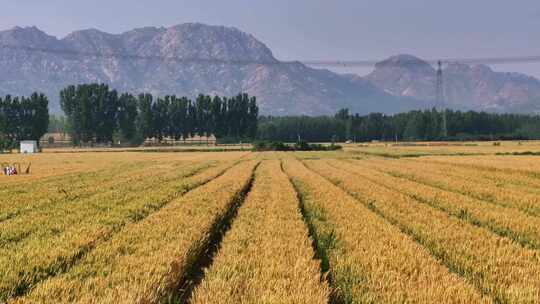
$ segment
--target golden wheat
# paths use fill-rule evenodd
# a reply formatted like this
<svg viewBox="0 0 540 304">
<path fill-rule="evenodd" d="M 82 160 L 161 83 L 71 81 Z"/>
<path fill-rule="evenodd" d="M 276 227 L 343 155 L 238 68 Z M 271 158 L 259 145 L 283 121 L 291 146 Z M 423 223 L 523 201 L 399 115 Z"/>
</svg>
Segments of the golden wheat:
<svg viewBox="0 0 540 304">
<path fill-rule="evenodd" d="M 91 250 L 99 243 L 105 241 L 124 226 L 132 222 L 137 222 L 188 190 L 214 178 L 229 167 L 229 162 L 216 166 L 187 178 L 185 177 L 209 166 L 202 163 L 159 176 L 150 176 L 125 186 L 119 190 L 115 188 L 85 199 L 68 201 L 42 210 L 38 210 L 0 223 L 2 230 L 0 234 L 0 269 L 4 270 L 0 278 L 0 299 L 4 299 L 25 291 L 31 286 L 53 274 L 60 273 L 69 268 L 82 255 Z"/>
<path fill-rule="evenodd" d="M 407 166 L 401 165 L 391 166 L 387 164 L 372 162 L 375 166 L 394 175 L 408 178 L 415 181 L 451 191 L 455 191 L 465 195 L 471 196 L 481 200 L 486 200 L 504 206 L 521 210 L 535 216 L 540 216 L 540 196 L 536 194 L 509 188 L 497 187 L 490 187 L 487 185 L 466 177 L 458 178 L 434 172 L 430 172 L 421 166 Z"/>
<path fill-rule="evenodd" d="M 496 235 L 485 229 L 470 225 L 456 218 L 449 217 L 447 213 L 418 202 L 408 196 L 365 179 L 358 180 L 358 176 L 338 170 L 322 162 L 310 162 L 309 167 L 335 182 L 352 193 L 365 204 L 370 206 L 389 221 L 406 231 L 438 257 L 449 267 L 466 278 L 484 292 L 492 296 L 498 302 L 533 302 L 540 298 L 540 257 L 537 251 L 524 248 L 508 239 Z"/>
<path fill-rule="evenodd" d="M 221 176 L 175 200 L 143 220 L 128 226 L 107 242 L 97 247 L 66 274 L 54 277 L 38 285 L 30 294 L 13 302 L 18 303 L 117 303 L 153 303 L 165 300 L 177 293 L 175 288 L 195 259 L 201 254 L 207 244 L 209 235 L 215 224 L 224 217 L 236 197 L 249 182 L 255 162 L 251 161 L 237 165 Z"/>
<path fill-rule="evenodd" d="M 302 219 L 296 194 L 286 175 L 281 171 L 279 161 L 264 161 L 256 172 L 254 184 L 244 204 L 240 209 L 231 229 L 224 238 L 221 248 L 211 267 L 206 273 L 205 278 L 199 288 L 195 290 L 192 303 L 202 304 L 207 303 L 319 303 L 328 303 L 328 287 L 321 279 L 320 263 L 314 260 L 314 254 L 306 227 Z"/>
<path fill-rule="evenodd" d="M 293 179 L 298 186 L 305 200 L 306 213 L 311 217 L 321 246 L 327 248 L 330 271 L 338 293 L 347 303 L 369 303 L 376 302 L 393 303 L 397 302 L 472 303 L 487 301 L 471 286 L 439 264 L 431 255 L 418 244 L 338 188 L 314 173 L 309 171 L 297 161 L 289 160 L 285 161 L 285 170 Z"/>
<path fill-rule="evenodd" d="M 409 168 L 413 170 L 420 169 L 432 173 L 442 174 L 457 180 L 464 179 L 489 187 L 495 186 L 496 187 L 528 193 L 540 194 L 540 180 L 534 177 L 532 173 L 516 170 L 501 169 L 494 167 L 490 167 L 476 166 L 472 167 L 465 165 L 448 163 L 436 161 L 431 161 L 423 159 L 419 160 L 415 159 L 402 159 L 394 161 L 371 159 L 370 164 L 379 164 L 386 167 L 391 166 L 396 167 Z"/>
<path fill-rule="evenodd" d="M 536 156 L 487 155 L 535 148 L 533 143 L 500 147 L 479 143 L 474 146 L 443 146 L 429 143 L 424 146 L 396 147 L 374 144 L 363 147 L 347 146 L 345 152 L 251 153 L 247 152 L 163 153 L 122 152 L 112 153 L 68 153 L 29 155 L 0 155 L 0 162 L 32 162 L 33 174 L 10 177 L 0 176 L 0 303 L 177 303 L 186 297 L 185 289 L 201 270 L 199 261 L 211 262 L 201 282 L 195 280 L 189 303 L 325 303 L 337 301 L 348 303 L 537 303 L 540 296 L 540 167 Z M 220 244 L 216 235 L 228 228 Z M 486 154 L 482 156 L 464 156 L 459 153 Z M 208 248 L 217 250 L 212 260 Z M 222 226 L 232 218 L 232 226 Z"/>
<path fill-rule="evenodd" d="M 482 201 L 457 193 L 440 189 L 422 184 L 403 178 L 395 177 L 379 171 L 368 168 L 366 161 L 349 162 L 333 161 L 328 161 L 328 163 L 337 169 L 345 171 L 378 184 L 405 194 L 417 200 L 442 210 L 471 223 L 480 226 L 485 227 L 500 235 L 509 237 L 522 244 L 528 246 L 535 248 L 540 248 L 540 218 L 528 215 L 518 210 L 497 205 Z"/>
</svg>

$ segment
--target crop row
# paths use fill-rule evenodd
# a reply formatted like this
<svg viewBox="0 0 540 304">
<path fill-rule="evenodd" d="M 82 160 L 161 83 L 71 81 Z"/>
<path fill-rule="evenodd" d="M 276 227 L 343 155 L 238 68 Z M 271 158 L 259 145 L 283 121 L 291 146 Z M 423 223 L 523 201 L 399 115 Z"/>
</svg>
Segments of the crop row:
<svg viewBox="0 0 540 304">
<path fill-rule="evenodd" d="M 332 283 L 338 299 L 347 303 L 391 303 L 404 302 L 423 303 L 427 302 L 438 303 L 468 303 L 489 302 L 476 289 L 442 265 L 425 249 L 394 226 L 384 220 L 348 194 L 317 174 L 309 170 L 296 160 L 288 160 L 284 163 L 285 170 L 298 188 L 303 201 L 304 212 L 313 231 L 324 267 L 329 269 Z M 352 178 L 351 183 L 358 183 L 358 178 Z"/>
<path fill-rule="evenodd" d="M 328 303 L 328 286 L 321 279 L 320 265 L 314 258 L 314 252 L 308 234 L 308 230 L 303 222 L 296 193 L 287 177 L 281 170 L 279 161 L 273 160 L 261 163 L 256 173 L 254 184 L 231 227 L 224 238 L 220 249 L 200 286 L 195 291 L 191 303 L 315 303 Z"/>
<path fill-rule="evenodd" d="M 509 239 L 497 235 L 486 229 L 471 225 L 455 217 L 449 217 L 447 213 L 420 202 L 406 195 L 366 179 L 359 180 L 358 176 L 339 170 L 322 162 L 309 162 L 309 167 L 342 187 L 374 211 L 412 237 L 446 265 L 450 269 L 469 281 L 485 294 L 491 296 L 496 302 L 533 302 L 540 297 L 540 257 L 537 251 L 525 248 Z"/>
<path fill-rule="evenodd" d="M 460 165 L 466 167 L 482 170 L 487 170 L 501 172 L 512 172 L 526 175 L 539 177 L 540 167 L 537 160 L 538 156 L 484 156 L 480 157 L 429 157 L 425 160 Z"/>
<path fill-rule="evenodd" d="M 49 204 L 71 200 L 78 200 L 89 196 L 107 189 L 112 189 L 116 187 L 122 187 L 122 184 L 129 183 L 134 179 L 142 179 L 174 172 L 179 168 L 192 164 L 196 164 L 223 161 L 232 161 L 241 157 L 240 153 L 231 153 L 220 157 L 206 158 L 199 156 L 181 156 L 165 154 L 168 158 L 161 156 L 143 157 L 139 154 L 134 155 L 129 154 L 124 157 L 125 161 L 113 162 L 114 158 L 110 160 L 109 166 L 98 170 L 94 169 L 87 169 L 87 171 L 46 178 L 37 181 L 0 188 L 0 221 L 5 218 L 11 218 L 10 214 L 20 213 L 41 207 L 47 208 Z M 102 162 L 112 157 L 108 155 L 97 162 Z M 88 164 L 83 163 L 82 169 Z"/>
<path fill-rule="evenodd" d="M 420 183 L 424 183 L 428 185 L 438 187 L 445 190 L 453 191 L 479 199 L 491 202 L 500 205 L 521 210 L 531 215 L 540 216 L 540 196 L 536 194 L 524 192 L 517 189 L 512 189 L 500 187 L 495 187 L 480 183 L 472 178 L 463 177 L 461 178 L 456 178 L 452 176 L 426 170 L 419 165 L 418 166 L 392 165 L 379 162 L 374 164 L 367 164 L 396 176 L 403 177 Z"/>
<path fill-rule="evenodd" d="M 119 231 L 125 226 L 139 221 L 166 205 L 172 200 L 191 189 L 207 182 L 220 175 L 233 164 L 227 162 L 198 173 L 200 166 L 193 166 L 177 171 L 166 179 L 156 177 L 142 180 L 127 187 L 105 192 L 85 200 L 74 202 L 46 210 L 31 217 L 26 216 L 2 223 L 2 235 L 5 243 L 0 249 L 0 300 L 25 293 L 37 283 L 51 276 L 67 271 L 84 255 Z"/>
<path fill-rule="evenodd" d="M 153 162 L 160 158 L 159 156 L 130 153 L 111 153 L 107 154 L 99 153 L 43 153 L 41 154 L 28 155 L 10 154 L 0 155 L 1 163 L 20 163 L 23 170 L 30 164 L 30 175 L 18 175 L 7 178 L 0 178 L 0 191 L 15 187 L 32 187 L 35 182 L 41 183 L 58 181 L 67 178 L 88 173 L 97 173 L 108 170 L 114 167 L 121 168 L 126 168 L 134 164 Z M 182 158 L 174 157 L 177 162 Z"/>
<path fill-rule="evenodd" d="M 66 154 L 43 154 L 29 155 L 7 154 L 2 154 L 0 157 L 0 163 L 5 163 L 10 164 L 17 163 L 21 165 L 21 170 L 24 171 L 30 163 L 30 175 L 18 175 L 7 178 L 0 177 L 0 191 L 4 191 L 13 187 L 31 187 L 35 181 L 40 183 L 46 181 L 50 181 L 62 179 L 68 176 L 75 176 L 80 174 L 96 172 L 109 169 L 112 164 L 123 167 L 129 164 L 119 161 L 118 156 L 106 157 L 87 154 L 86 155 Z"/>
<path fill-rule="evenodd" d="M 69 175 L 54 181 L 34 182 L 30 187 L 14 188 L 9 191 L 9 195 L 5 195 L 4 201 L 0 201 L 0 223 L 25 214 L 39 212 L 43 210 L 56 208 L 56 205 L 68 204 L 72 202 L 78 202 L 106 192 L 116 191 L 129 185 L 140 181 L 146 179 L 152 180 L 154 176 L 166 174 L 170 175 L 175 174 L 178 169 L 183 169 L 189 166 L 200 166 L 202 163 L 172 162 L 168 170 L 163 170 L 155 164 L 150 163 L 138 164 L 129 166 L 114 166 L 110 169 L 94 172 L 79 173 L 75 175 Z"/>
<path fill-rule="evenodd" d="M 20 162 L 23 170 L 31 162 L 31 175 L 19 175 L 7 177 L 0 175 L 0 193 L 8 192 L 13 194 L 12 189 L 28 192 L 36 185 L 62 185 L 61 181 L 75 181 L 77 177 L 92 174 L 98 174 L 116 168 L 116 173 L 151 164 L 194 162 L 206 161 L 210 159 L 216 161 L 230 161 L 244 156 L 247 152 L 218 153 L 214 152 L 198 153 L 160 153 L 126 152 L 104 153 L 86 152 L 84 153 L 45 153 L 33 155 L 22 155 L 12 154 L 0 155 L 0 163 L 9 163 Z"/>
<path fill-rule="evenodd" d="M 14 303 L 147 303 L 163 302 L 173 298 L 177 292 L 177 288 L 196 260 L 208 248 L 208 242 L 213 230 L 221 221 L 244 190 L 249 185 L 256 162 L 248 161 L 235 166 L 203 186 L 188 192 L 139 222 L 128 225 L 108 241 L 98 246 L 90 252 L 65 274 L 55 276 L 39 284 L 29 295 L 13 300 Z"/>
<path fill-rule="evenodd" d="M 435 160 L 411 160 L 412 163 L 422 163 L 427 168 L 432 168 L 440 172 L 450 173 L 454 176 L 459 177 L 464 176 L 475 179 L 482 182 L 487 181 L 503 187 L 508 187 L 519 186 L 519 189 L 527 192 L 532 191 L 535 193 L 539 193 L 540 179 L 530 173 L 517 170 L 507 170 L 494 167 L 477 166 L 462 164 L 458 161 L 454 163 L 450 160 L 446 162 Z"/>
<path fill-rule="evenodd" d="M 81 225 L 85 221 L 90 221 L 94 224 L 100 225 L 101 220 L 115 214 L 119 209 L 125 212 L 136 212 L 131 207 L 136 203 L 141 193 L 154 189 L 158 186 L 169 185 L 169 189 L 174 189 L 173 185 L 177 184 L 179 180 L 193 175 L 207 168 L 210 164 L 196 164 L 175 170 L 173 174 L 167 174 L 151 176 L 147 179 L 133 179 L 128 183 L 120 185 L 111 189 L 104 188 L 101 192 L 97 191 L 94 195 L 61 201 L 37 208 L 13 218 L 0 222 L 0 244 L 2 249 L 19 248 L 29 241 L 44 240 L 53 237 L 63 235 L 65 231 Z M 113 224 L 114 220 L 104 223 L 106 227 L 109 223 Z"/>
<path fill-rule="evenodd" d="M 370 163 L 374 165 L 377 164 L 387 167 L 391 166 L 416 170 L 417 169 L 432 173 L 443 174 L 448 177 L 459 180 L 463 179 L 489 187 L 497 187 L 502 190 L 506 190 L 528 194 L 536 195 L 540 194 L 540 179 L 520 172 L 504 170 L 494 170 L 473 168 L 460 165 L 437 162 L 432 162 L 424 160 L 407 160 L 401 159 L 396 161 L 380 160 L 371 159 Z"/>
<path fill-rule="evenodd" d="M 350 173 L 361 178 L 408 195 L 412 198 L 449 213 L 456 217 L 478 226 L 485 227 L 502 236 L 508 237 L 525 246 L 529 246 L 536 249 L 540 248 L 540 218 L 528 215 L 518 210 L 497 205 L 457 193 L 422 184 L 403 178 L 395 177 L 389 174 L 368 168 L 365 161 L 345 162 L 328 160 L 329 164 L 337 169 Z"/>
</svg>

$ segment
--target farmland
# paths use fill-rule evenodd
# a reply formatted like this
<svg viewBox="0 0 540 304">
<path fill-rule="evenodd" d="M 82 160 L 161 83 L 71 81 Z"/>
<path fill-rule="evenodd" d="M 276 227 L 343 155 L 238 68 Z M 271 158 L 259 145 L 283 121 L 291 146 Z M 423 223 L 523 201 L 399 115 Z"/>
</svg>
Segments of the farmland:
<svg viewBox="0 0 540 304">
<path fill-rule="evenodd" d="M 0 178 L 0 303 L 399 303 L 538 303 L 540 299 L 540 158 L 538 142 L 390 145 L 386 144 L 346 145 L 344 151 L 320 152 L 265 152 L 231 151 L 227 152 L 117 151 L 57 151 L 27 156 L 11 154 L 0 155 L 0 162 L 19 162 L 24 167 L 31 162 L 31 174 Z"/>
</svg>

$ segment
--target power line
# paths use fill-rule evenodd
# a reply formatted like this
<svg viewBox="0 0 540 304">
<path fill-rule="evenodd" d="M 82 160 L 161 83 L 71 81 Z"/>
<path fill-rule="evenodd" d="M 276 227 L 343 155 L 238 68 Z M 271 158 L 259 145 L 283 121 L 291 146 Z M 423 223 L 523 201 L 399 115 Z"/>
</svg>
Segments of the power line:
<svg viewBox="0 0 540 304">
<path fill-rule="evenodd" d="M 445 64 L 460 63 L 470 65 L 477 65 L 481 64 L 490 65 L 506 64 L 521 63 L 540 63 L 540 56 L 516 56 L 512 57 L 496 57 L 474 58 L 457 58 L 435 59 L 421 60 L 435 67 L 439 61 Z M 327 60 L 319 60 L 311 61 L 300 61 L 307 65 L 325 67 L 323 66 L 344 67 L 372 67 L 383 60 Z"/>
<path fill-rule="evenodd" d="M 118 58 L 130 60 L 165 61 L 173 61 L 188 64 L 214 64 L 237 65 L 292 65 L 302 63 L 309 66 L 318 67 L 373 67 L 383 60 L 301 60 L 289 61 L 267 60 L 253 60 L 249 59 L 245 60 L 235 59 L 231 60 L 207 58 L 190 58 L 184 57 L 162 56 L 157 55 L 147 56 L 133 54 L 121 53 L 87 52 L 65 49 L 49 48 L 26 46 L 4 44 L 0 44 L 0 48 L 39 53 L 47 53 L 68 56 L 67 59 L 71 56 L 79 56 L 99 58 Z M 510 57 L 495 57 L 473 58 L 451 58 L 432 60 L 422 60 L 434 66 L 440 61 L 445 64 L 458 63 L 473 65 L 480 64 L 491 65 L 521 63 L 540 63 L 540 56 L 514 56 Z M 73 60 L 78 60 L 78 58 L 73 58 Z"/>
<path fill-rule="evenodd" d="M 15 50 L 32 52 L 37 53 L 45 53 L 70 56 L 78 56 L 100 58 L 116 58 L 132 60 L 161 61 L 172 61 L 184 63 L 207 64 L 218 64 L 241 65 L 248 65 L 252 64 L 265 65 L 274 65 L 293 64 L 296 62 L 283 62 L 275 60 L 225 60 L 208 58 L 191 58 L 183 57 L 161 56 L 156 55 L 152 56 L 146 56 L 133 54 L 119 53 L 87 52 L 78 51 L 66 49 L 58 49 L 10 45 L 0 44 L 0 48 L 5 48 Z M 76 57 L 72 60 L 78 60 Z"/>
</svg>

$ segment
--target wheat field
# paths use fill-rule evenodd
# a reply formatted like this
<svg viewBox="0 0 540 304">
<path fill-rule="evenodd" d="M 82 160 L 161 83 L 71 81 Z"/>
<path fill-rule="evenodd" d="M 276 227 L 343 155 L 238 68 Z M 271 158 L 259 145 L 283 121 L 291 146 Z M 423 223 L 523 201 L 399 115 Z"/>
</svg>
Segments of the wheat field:
<svg viewBox="0 0 540 304">
<path fill-rule="evenodd" d="M 540 156 L 536 156 L 536 143 L 504 143 L 495 145 L 482 143 L 456 145 L 432 143 L 394 146 L 386 144 L 347 145 L 343 151 L 323 152 L 257 152 L 240 151 L 218 152 L 71 151 L 28 155 L 0 154 L 0 163 L 19 163 L 24 167 L 31 164 L 30 175 L 0 176 L 0 303 L 396 303 L 540 303 Z"/>
</svg>

